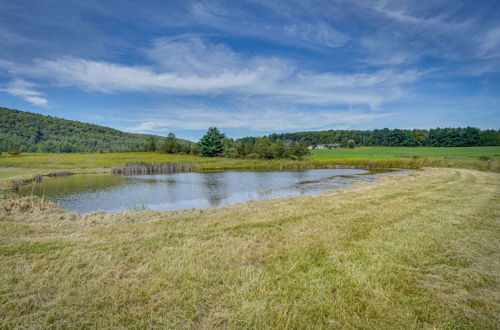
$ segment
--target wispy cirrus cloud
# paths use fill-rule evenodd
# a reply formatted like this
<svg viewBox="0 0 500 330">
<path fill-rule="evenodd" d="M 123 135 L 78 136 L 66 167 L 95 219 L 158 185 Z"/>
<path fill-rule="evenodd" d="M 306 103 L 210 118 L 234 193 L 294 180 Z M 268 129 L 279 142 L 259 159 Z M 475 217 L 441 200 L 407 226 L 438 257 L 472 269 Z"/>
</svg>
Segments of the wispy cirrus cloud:
<svg viewBox="0 0 500 330">
<path fill-rule="evenodd" d="M 191 6 L 192 21 L 199 24 L 203 24 L 222 31 L 239 35 L 254 36 L 262 39 L 271 40 L 276 43 L 293 45 L 299 47 L 318 49 L 328 49 L 340 47 L 346 44 L 350 40 L 349 36 L 341 32 L 331 24 L 323 20 L 312 19 L 305 19 L 291 23 L 287 20 L 279 20 L 271 24 L 262 25 L 259 18 L 248 14 L 247 12 L 238 10 L 234 8 L 228 9 L 227 7 L 215 2 L 208 2 L 194 1 Z M 237 25 L 233 24 L 235 20 L 239 21 Z M 258 5 L 265 5 L 261 3 Z"/>
<path fill-rule="evenodd" d="M 0 89 L 2 91 L 12 95 L 20 98 L 34 105 L 39 106 L 47 106 L 48 102 L 46 98 L 43 97 L 43 93 L 37 91 L 33 89 L 33 84 L 23 80 L 19 79 L 15 79 L 10 82 L 4 87 Z"/>
<path fill-rule="evenodd" d="M 200 106 L 192 108 L 174 108 L 156 109 L 157 114 L 141 122 L 137 125 L 125 129 L 137 132 L 163 132 L 176 129 L 201 130 L 211 126 L 221 127 L 227 129 L 249 129 L 259 132 L 270 132 L 284 130 L 320 129 L 327 127 L 347 127 L 353 124 L 389 117 L 392 113 L 376 113 L 353 109 L 308 111 L 303 109 L 277 107 L 270 110 L 263 105 L 263 109 L 245 109 L 244 107 L 230 111 L 223 109 L 216 109 Z"/>
<path fill-rule="evenodd" d="M 287 25 L 284 27 L 285 33 L 288 37 L 308 44 L 331 48 L 336 48 L 344 45 L 349 41 L 349 37 L 333 28 L 332 26 L 324 22 L 316 22 L 314 23 L 299 23 Z"/>
<path fill-rule="evenodd" d="M 500 26 L 496 26 L 487 31 L 479 40 L 480 45 L 479 50 L 479 56 L 484 57 L 482 58 L 489 59 L 496 58 L 500 57 Z"/>
</svg>

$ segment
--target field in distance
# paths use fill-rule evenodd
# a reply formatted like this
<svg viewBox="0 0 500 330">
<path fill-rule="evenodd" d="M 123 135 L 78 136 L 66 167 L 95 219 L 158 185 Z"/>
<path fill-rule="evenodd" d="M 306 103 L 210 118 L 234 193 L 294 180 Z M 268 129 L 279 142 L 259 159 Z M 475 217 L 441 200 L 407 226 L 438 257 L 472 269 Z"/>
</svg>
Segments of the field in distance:
<svg viewBox="0 0 500 330">
<path fill-rule="evenodd" d="M 172 162 L 193 164 L 197 170 L 281 169 L 322 168 L 334 165 L 366 166 L 372 168 L 407 168 L 416 169 L 424 167 L 441 167 L 466 168 L 498 172 L 500 168 L 500 145 L 490 147 L 360 147 L 353 149 L 311 150 L 311 155 L 300 161 L 285 159 L 264 160 L 255 159 L 210 158 L 188 155 L 151 153 L 143 152 L 119 153 L 90 153 L 86 154 L 72 153 L 24 153 L 18 156 L 10 156 L 5 153 L 0 157 L 0 180 L 19 178 L 25 178 L 38 173 L 45 174 L 55 171 L 69 171 L 77 173 L 86 173 L 107 172 L 114 167 L 121 167 L 128 163 L 147 162 L 151 163 Z"/>
<path fill-rule="evenodd" d="M 485 147 L 361 147 L 350 149 L 343 148 L 330 150 L 326 149 L 315 149 L 311 151 L 311 158 L 316 159 L 333 159 L 356 158 L 382 159 L 391 158 L 426 157 L 489 157 L 492 159 L 500 159 L 500 146 L 487 146 Z"/>
</svg>

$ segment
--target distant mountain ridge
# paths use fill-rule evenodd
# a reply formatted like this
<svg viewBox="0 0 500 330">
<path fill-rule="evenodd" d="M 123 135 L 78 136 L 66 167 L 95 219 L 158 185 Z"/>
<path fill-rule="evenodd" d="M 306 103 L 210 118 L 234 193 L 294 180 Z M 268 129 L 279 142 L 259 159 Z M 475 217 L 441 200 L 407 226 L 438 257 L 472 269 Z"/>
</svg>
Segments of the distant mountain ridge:
<svg viewBox="0 0 500 330">
<path fill-rule="evenodd" d="M 49 116 L 18 110 L 0 107 L 0 152 L 18 148 L 22 152 L 127 152 L 140 151 L 144 150 L 146 143 L 153 137 L 160 141 L 163 137 L 152 135 L 129 133 L 112 128 Z M 178 139 L 179 144 L 190 144 L 190 141 Z"/>
</svg>

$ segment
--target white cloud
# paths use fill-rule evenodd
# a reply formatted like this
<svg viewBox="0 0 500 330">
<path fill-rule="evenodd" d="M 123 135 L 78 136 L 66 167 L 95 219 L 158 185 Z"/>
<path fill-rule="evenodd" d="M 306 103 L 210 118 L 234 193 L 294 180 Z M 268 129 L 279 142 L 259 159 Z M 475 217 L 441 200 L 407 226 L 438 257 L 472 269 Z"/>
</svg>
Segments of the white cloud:
<svg viewBox="0 0 500 330">
<path fill-rule="evenodd" d="M 307 43 L 325 47 L 334 48 L 342 46 L 350 39 L 346 35 L 339 32 L 330 25 L 323 22 L 312 24 L 302 23 L 287 25 L 284 29 L 287 36 L 290 36 Z"/>
<path fill-rule="evenodd" d="M 33 84 L 20 79 L 16 79 L 7 84 L 6 88 L 1 88 L 0 91 L 2 91 L 18 97 L 28 102 L 37 106 L 47 106 L 48 102 L 44 97 L 42 97 L 43 93 L 36 91 L 32 89 Z"/>
<path fill-rule="evenodd" d="M 150 49 L 146 50 L 146 54 L 158 64 L 161 69 L 182 74 L 192 74 L 206 76 L 215 74 L 219 74 L 230 71 L 235 71 L 243 67 L 243 60 L 239 54 L 223 44 L 212 43 L 199 37 L 181 36 L 170 38 L 162 38 L 155 41 L 154 46 Z"/>
<path fill-rule="evenodd" d="M 480 44 L 479 55 L 484 58 L 491 58 L 500 57 L 500 26 L 488 30 L 485 35 L 480 39 Z"/>
<path fill-rule="evenodd" d="M 384 70 L 346 74 L 301 70 L 299 64 L 281 58 L 253 56 L 236 52 L 225 45 L 213 43 L 197 37 L 167 38 L 157 40 L 152 48 L 144 51 L 153 62 L 153 66 L 130 66 L 104 61 L 94 61 L 69 57 L 52 60 L 36 60 L 33 65 L 15 66 L 9 69 L 14 75 L 28 78 L 45 80 L 56 86 L 75 86 L 85 90 L 107 93 L 132 92 L 150 92 L 175 95 L 237 95 L 255 98 L 267 98 L 271 103 L 296 104 L 316 104 L 331 105 L 335 104 L 368 105 L 375 108 L 386 100 L 390 100 L 401 93 L 401 89 L 419 79 L 423 73 L 416 70 Z"/>
<path fill-rule="evenodd" d="M 355 0 L 361 13 L 365 13 L 367 23 L 374 26 L 373 33 L 365 34 L 360 40 L 360 46 L 368 50 L 368 54 L 357 59 L 357 63 L 365 63 L 369 65 L 394 67 L 411 64 L 416 64 L 421 60 L 427 58 L 438 58 L 452 61 L 458 63 L 473 59 L 477 61 L 477 41 L 483 36 L 485 23 L 480 20 L 480 14 L 472 12 L 467 17 L 463 16 L 463 4 L 459 3 L 444 6 L 443 1 L 433 1 L 423 2 L 392 0 L 371 1 Z"/>
<path fill-rule="evenodd" d="M 75 58 L 65 58 L 54 60 L 37 60 L 32 68 L 18 69 L 17 73 L 26 74 L 32 77 L 52 80 L 60 86 L 77 86 L 86 90 L 111 93 L 116 92 L 139 91 L 150 91 L 170 93 L 175 91 L 194 92 L 192 93 L 215 91 L 247 85 L 253 82 L 257 79 L 256 73 L 245 70 L 238 72 L 223 72 L 217 75 L 203 77 L 195 74 L 189 74 L 181 75 L 175 72 L 157 72 L 153 68 L 144 66 L 127 66 L 119 64 L 101 61 L 92 61 Z"/>
<path fill-rule="evenodd" d="M 6 29 L 0 26 L 0 40 L 2 40 L 2 42 L 15 44 L 26 43 L 35 43 L 35 41 L 31 39 L 25 37 L 19 34 L 12 31 Z"/>
<path fill-rule="evenodd" d="M 451 32 L 456 32 L 470 27 L 470 22 L 467 20 L 454 21 L 448 20 L 445 14 L 437 15 L 434 12 L 433 15 L 419 15 L 414 13 L 414 11 L 420 11 L 424 12 L 428 9 L 434 7 L 439 8 L 440 4 L 438 2 L 426 4 L 426 3 L 411 2 L 396 0 L 377 1 L 374 5 L 370 5 L 369 2 L 361 2 L 362 5 L 366 5 L 384 16 L 402 24 L 407 24 L 427 29 L 431 29 L 434 33 Z M 453 13 L 453 10 L 449 10 L 445 13 Z"/>
<path fill-rule="evenodd" d="M 291 21 L 294 23 L 283 23 L 279 20 L 262 24 L 262 17 L 258 17 L 251 14 L 234 6 L 225 6 L 220 3 L 214 2 L 201 2 L 195 1 L 191 7 L 191 12 L 192 18 L 195 23 L 206 25 L 229 34 L 252 36 L 282 44 L 292 45 L 305 48 L 320 49 L 336 48 L 345 45 L 349 39 L 348 36 L 340 32 L 331 25 L 323 21 L 317 22 L 316 16 L 301 21 L 296 15 Z M 265 3 L 259 3 L 259 5 L 268 5 Z M 284 14 L 283 11 L 280 16 Z"/>
<path fill-rule="evenodd" d="M 229 111 L 221 109 L 202 108 L 176 109 L 169 108 L 161 111 L 165 114 L 158 114 L 141 122 L 138 126 L 126 128 L 131 131 L 142 132 L 166 131 L 174 129 L 203 130 L 210 126 L 214 126 L 225 129 L 248 129 L 261 132 L 281 131 L 284 129 L 293 130 L 327 128 L 350 125 L 391 116 L 391 113 L 381 113 L 365 112 L 358 110 L 319 110 L 311 111 L 296 109 L 287 109 L 279 108 L 272 110 L 238 109 L 238 111 Z"/>
</svg>

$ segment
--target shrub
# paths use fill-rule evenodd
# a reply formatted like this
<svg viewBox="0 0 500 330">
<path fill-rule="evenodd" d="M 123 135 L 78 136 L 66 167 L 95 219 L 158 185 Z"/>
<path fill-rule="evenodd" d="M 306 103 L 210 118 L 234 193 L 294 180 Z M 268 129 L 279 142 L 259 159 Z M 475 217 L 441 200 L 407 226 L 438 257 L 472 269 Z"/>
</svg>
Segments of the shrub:
<svg viewBox="0 0 500 330">
<path fill-rule="evenodd" d="M 20 153 L 20 152 L 19 148 L 14 148 L 10 150 L 7 153 L 12 156 L 17 155 L 21 154 Z"/>
<path fill-rule="evenodd" d="M 488 156 L 479 156 L 479 158 L 478 156 L 479 160 L 486 161 L 488 161 L 492 159 Z"/>
<path fill-rule="evenodd" d="M 355 144 L 356 145 L 354 140 L 348 140 L 347 144 L 348 148 L 352 149 L 355 148 Z"/>
</svg>

